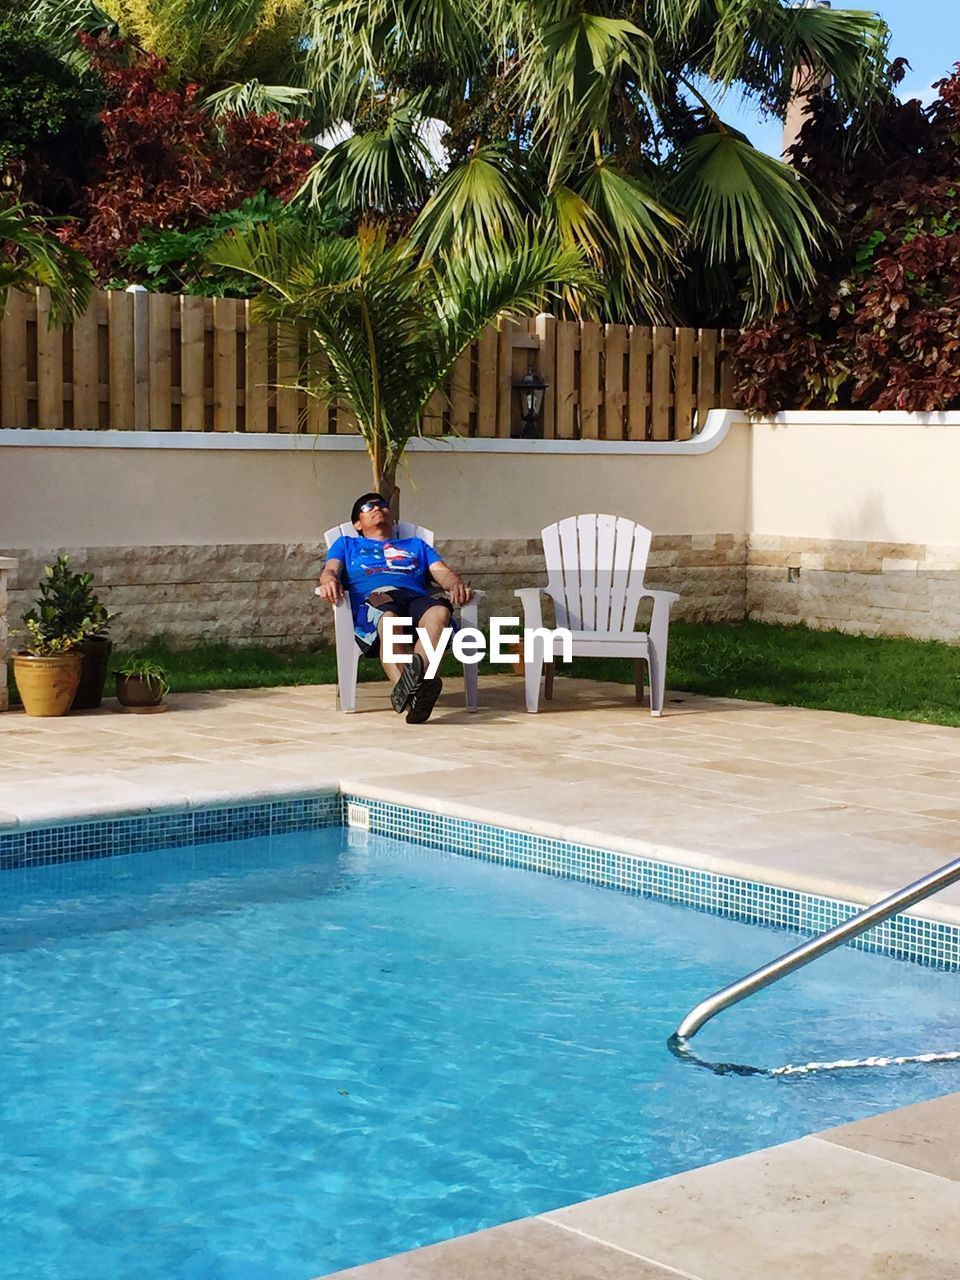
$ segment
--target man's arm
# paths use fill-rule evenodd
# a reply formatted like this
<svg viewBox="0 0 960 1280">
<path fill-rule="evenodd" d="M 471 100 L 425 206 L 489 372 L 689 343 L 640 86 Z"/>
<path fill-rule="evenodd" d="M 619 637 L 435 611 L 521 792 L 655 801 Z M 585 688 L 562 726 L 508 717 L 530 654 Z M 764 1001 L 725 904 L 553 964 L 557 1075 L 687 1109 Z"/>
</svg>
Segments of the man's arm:
<svg viewBox="0 0 960 1280">
<path fill-rule="evenodd" d="M 340 575 L 343 565 L 339 560 L 327 559 L 318 581 L 317 594 L 326 601 L 332 604 L 337 604 L 344 594 L 340 579 Z"/>
<path fill-rule="evenodd" d="M 454 606 L 460 606 L 472 599 L 474 593 L 470 586 L 451 568 L 444 561 L 440 560 L 432 563 L 429 567 L 429 572 L 434 581 L 443 589 Z"/>
</svg>

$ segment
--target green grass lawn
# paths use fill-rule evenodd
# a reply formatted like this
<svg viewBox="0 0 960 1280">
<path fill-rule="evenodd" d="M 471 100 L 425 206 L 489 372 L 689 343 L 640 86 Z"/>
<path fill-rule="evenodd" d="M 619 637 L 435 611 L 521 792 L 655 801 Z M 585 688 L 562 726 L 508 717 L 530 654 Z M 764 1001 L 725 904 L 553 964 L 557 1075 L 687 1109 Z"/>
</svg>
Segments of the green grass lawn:
<svg viewBox="0 0 960 1280">
<path fill-rule="evenodd" d="M 893 638 L 873 638 L 748 622 L 724 625 L 675 623 L 671 629 L 668 687 L 675 690 L 951 725 L 960 725 L 960 646 Z M 205 644 L 180 652 L 159 641 L 137 651 L 166 667 L 173 691 L 227 689 L 332 683 L 337 675 L 333 648 L 312 652 Z M 560 673 L 633 684 L 633 666 L 631 661 L 579 659 Z M 360 666 L 360 680 L 380 678 L 379 665 L 366 659 Z M 449 657 L 441 670 L 451 675 L 457 667 Z"/>
</svg>

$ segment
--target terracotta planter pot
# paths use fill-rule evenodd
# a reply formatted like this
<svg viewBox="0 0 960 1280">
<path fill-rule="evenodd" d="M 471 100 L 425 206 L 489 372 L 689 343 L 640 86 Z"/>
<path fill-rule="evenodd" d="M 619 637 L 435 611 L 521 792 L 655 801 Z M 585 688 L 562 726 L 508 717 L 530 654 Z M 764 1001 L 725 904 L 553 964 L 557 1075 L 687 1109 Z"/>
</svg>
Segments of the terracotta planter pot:
<svg viewBox="0 0 960 1280">
<path fill-rule="evenodd" d="M 157 680 L 139 676 L 128 676 L 116 671 L 115 676 L 117 697 L 121 705 L 129 709 L 142 709 L 158 707 L 163 704 L 165 691 Z"/>
<path fill-rule="evenodd" d="M 93 709 L 101 705 L 107 673 L 108 660 L 113 647 L 112 641 L 103 635 L 86 639 L 76 647 L 82 658 L 80 682 L 70 710 L 74 711 Z"/>
<path fill-rule="evenodd" d="M 14 654 L 13 665 L 15 680 L 26 714 L 32 716 L 62 716 L 70 709 L 79 683 L 82 659 L 80 653 L 72 651 L 60 655 L 45 657 L 22 654 Z"/>
</svg>

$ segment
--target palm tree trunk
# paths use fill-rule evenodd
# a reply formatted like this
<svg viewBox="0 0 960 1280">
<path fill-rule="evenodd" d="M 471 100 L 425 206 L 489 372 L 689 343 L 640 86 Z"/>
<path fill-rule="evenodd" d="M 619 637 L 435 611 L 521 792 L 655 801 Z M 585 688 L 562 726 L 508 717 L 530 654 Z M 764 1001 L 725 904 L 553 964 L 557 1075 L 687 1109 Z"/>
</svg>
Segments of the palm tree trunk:
<svg viewBox="0 0 960 1280">
<path fill-rule="evenodd" d="M 400 491 L 396 483 L 396 465 L 380 467 L 374 462 L 373 470 L 374 487 L 388 502 L 395 520 L 399 520 L 400 510 Z"/>
</svg>

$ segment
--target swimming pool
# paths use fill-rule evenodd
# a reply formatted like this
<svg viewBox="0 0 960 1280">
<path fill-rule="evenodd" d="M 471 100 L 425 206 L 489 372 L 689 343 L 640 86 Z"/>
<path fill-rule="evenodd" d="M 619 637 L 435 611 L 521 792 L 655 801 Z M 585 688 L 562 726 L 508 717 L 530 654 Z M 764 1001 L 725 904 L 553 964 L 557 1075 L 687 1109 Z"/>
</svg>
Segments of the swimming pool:
<svg viewBox="0 0 960 1280">
<path fill-rule="evenodd" d="M 64 864 L 51 852 L 2 876 L 0 926 L 3 1079 L 0 1112 L 4 1238 L 0 1274 L 65 1279 L 297 1280 L 675 1172 L 958 1087 L 957 1070 L 912 1068 L 783 1079 L 720 1077 L 677 1063 L 664 1040 L 688 1007 L 708 991 L 787 948 L 791 936 L 685 908 L 440 852 L 420 844 L 331 826 L 164 850 Z M 722 1016 L 697 1038 L 705 1054 L 761 1064 L 958 1047 L 957 975 L 845 948 Z M 230 824 L 211 816 L 205 834 L 230 835 Z M 924 942 L 945 948 L 951 940 L 934 931 Z"/>
</svg>

